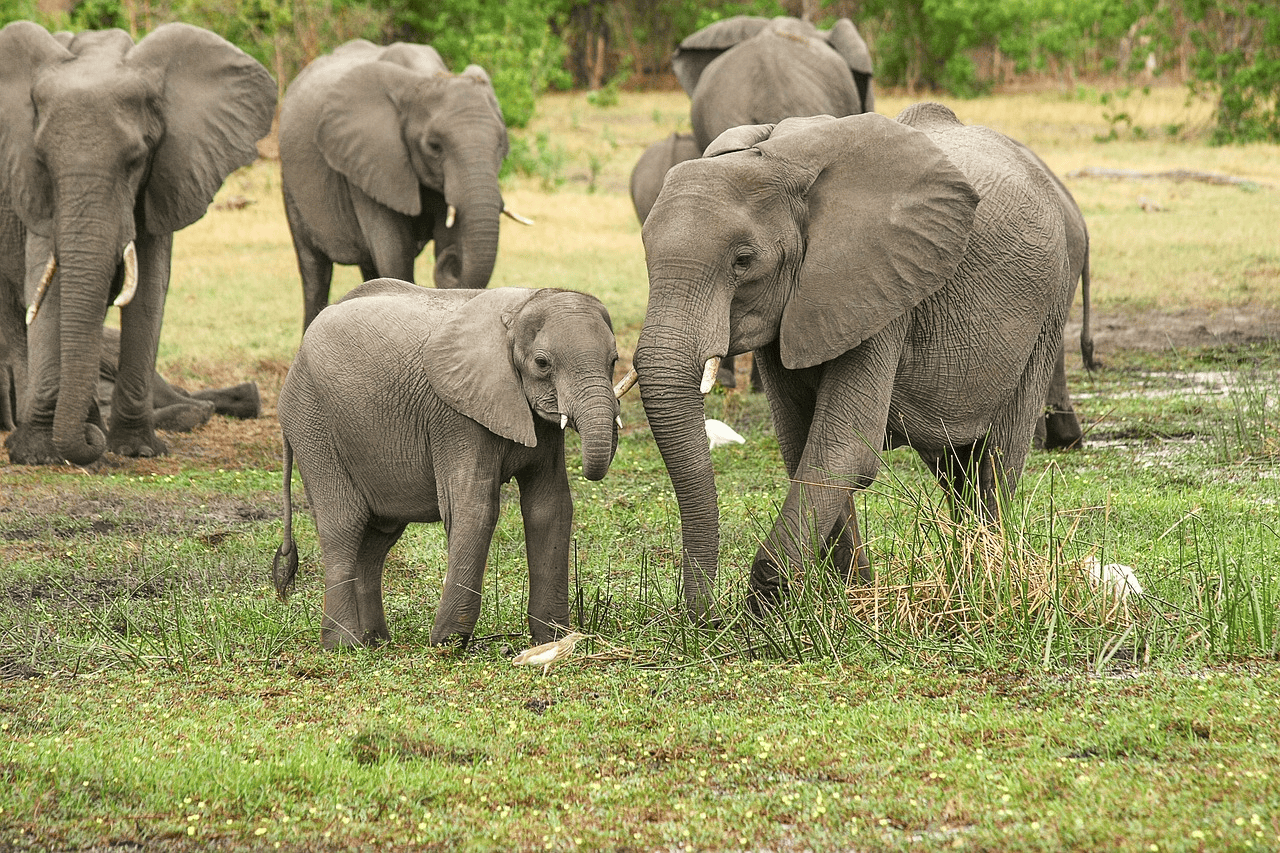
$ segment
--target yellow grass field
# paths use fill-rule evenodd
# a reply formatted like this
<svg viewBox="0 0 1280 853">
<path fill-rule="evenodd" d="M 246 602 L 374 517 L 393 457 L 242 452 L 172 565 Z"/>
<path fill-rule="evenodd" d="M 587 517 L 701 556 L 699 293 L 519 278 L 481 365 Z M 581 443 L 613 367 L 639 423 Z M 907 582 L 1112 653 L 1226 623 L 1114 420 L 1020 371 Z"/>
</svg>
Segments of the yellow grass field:
<svg viewBox="0 0 1280 853">
<path fill-rule="evenodd" d="M 1021 93 L 947 102 L 965 122 L 989 126 L 1029 143 L 1068 184 L 1089 221 L 1093 244 L 1094 302 L 1101 319 L 1116 311 L 1251 308 L 1280 310 L 1280 145 L 1212 147 L 1203 142 L 1211 111 L 1208 103 L 1190 102 L 1184 88 L 1162 88 L 1103 101 L 1096 91 Z M 511 134 L 530 143 L 550 176 L 516 176 L 503 187 L 508 206 L 537 222 L 528 228 L 505 219 L 493 286 L 551 286 L 586 290 L 599 296 L 612 311 L 624 360 L 630 353 L 642 322 L 647 288 L 640 231 L 628 195 L 629 172 L 646 145 L 689 127 L 687 98 L 681 92 L 622 93 L 614 106 L 599 107 L 584 93 L 555 93 L 542 98 L 531 126 Z M 216 380 L 235 381 L 236 365 L 249 375 L 282 370 L 291 357 L 300 336 L 302 304 L 299 280 L 281 200 L 278 162 L 263 161 L 228 178 L 214 209 L 178 236 L 160 360 L 168 369 Z M 1163 179 L 1122 180 L 1072 176 L 1077 169 L 1157 172 L 1179 169 L 1225 175 L 1253 183 L 1233 186 Z M 357 269 L 339 267 L 335 275 L 333 299 L 360 280 Z M 881 94 L 876 109 L 891 116 L 913 101 L 903 95 Z M 1132 121 L 1117 124 L 1118 140 L 1099 141 L 1113 129 L 1108 116 L 1124 112 Z M 418 262 L 422 276 L 430 276 L 430 249 Z"/>
</svg>

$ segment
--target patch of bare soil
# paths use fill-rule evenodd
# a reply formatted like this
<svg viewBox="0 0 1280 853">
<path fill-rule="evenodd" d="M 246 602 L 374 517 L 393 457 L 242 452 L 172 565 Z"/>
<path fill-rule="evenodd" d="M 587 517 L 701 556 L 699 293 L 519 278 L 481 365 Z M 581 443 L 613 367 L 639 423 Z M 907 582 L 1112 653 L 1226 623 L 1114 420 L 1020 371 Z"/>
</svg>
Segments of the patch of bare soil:
<svg viewBox="0 0 1280 853">
<path fill-rule="evenodd" d="M 1280 340 L 1280 310 L 1255 305 L 1212 309 L 1188 308 L 1170 312 L 1157 310 L 1109 310 L 1095 313 L 1092 322 L 1096 358 L 1105 363 L 1108 353 L 1126 350 L 1135 350 L 1152 352 L 1256 344 Z M 1066 335 L 1068 353 L 1072 352 L 1079 337 L 1081 322 L 1077 312 L 1068 324 Z"/>
</svg>

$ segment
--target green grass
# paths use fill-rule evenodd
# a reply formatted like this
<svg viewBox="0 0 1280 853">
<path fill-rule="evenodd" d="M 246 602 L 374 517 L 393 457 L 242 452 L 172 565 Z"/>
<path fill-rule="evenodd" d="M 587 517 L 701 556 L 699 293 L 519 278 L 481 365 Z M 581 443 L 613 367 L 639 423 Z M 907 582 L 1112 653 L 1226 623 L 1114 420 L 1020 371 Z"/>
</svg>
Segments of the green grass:
<svg viewBox="0 0 1280 853">
<path fill-rule="evenodd" d="M 441 526 L 413 526 L 391 554 L 384 583 L 392 642 L 375 651 L 326 655 L 318 646 L 322 585 L 315 529 L 304 511 L 294 520 L 303 562 L 293 598 L 277 602 L 268 567 L 280 537 L 280 460 L 273 405 L 301 328 L 301 298 L 273 163 L 233 175 L 222 195 L 253 198 L 248 208 L 216 210 L 179 235 L 161 356 L 165 374 L 190 385 L 259 381 L 267 410 L 257 423 L 215 422 L 191 436 L 173 436 L 171 457 L 115 461 L 94 470 L 4 468 L 0 498 L 0 851 L 140 843 L 162 849 L 739 849 L 1236 850 L 1280 848 L 1279 696 L 1280 351 L 1274 341 L 1231 349 L 1104 352 L 1107 370 L 1084 375 L 1075 356 L 1069 379 L 1091 439 L 1082 452 L 1032 453 L 1020 488 L 995 532 L 953 522 L 938 491 L 909 452 L 894 451 L 858 506 L 877 573 L 875 586 L 846 589 L 825 565 L 807 565 L 788 602 L 760 621 L 741 616 L 747 566 L 787 490 L 765 403 L 755 394 L 714 392 L 706 409 L 746 435 L 748 444 L 715 449 L 723 533 L 719 593 L 727 620 L 718 630 L 692 630 L 680 610 L 678 509 L 637 398 L 624 400 L 625 429 L 610 476 L 596 484 L 580 478 L 575 435 L 568 448 L 575 512 L 571 589 L 572 621 L 593 636 L 545 678 L 508 662 L 525 645 L 523 536 L 514 486 L 508 487 L 488 566 L 478 636 L 466 653 L 427 645 L 445 569 Z M 1032 140 L 1056 169 L 1184 167 L 1248 177 L 1269 189 L 1068 179 L 1095 232 L 1095 303 L 1103 317 L 1142 307 L 1275 307 L 1280 254 L 1263 236 L 1280 218 L 1277 148 L 1209 149 L 1195 136 L 1196 114 L 1174 93 L 1159 91 L 1124 108 L 1150 132 L 1100 144 L 1116 106 L 1091 93 L 1020 95 L 957 103 L 961 116 Z M 682 125 L 683 96 L 621 93 L 617 106 L 593 107 L 581 94 L 545 98 L 528 133 L 558 150 L 540 174 L 511 179 L 503 194 L 535 227 L 504 224 L 496 284 L 588 289 L 611 309 L 625 363 L 643 320 L 647 281 L 625 177 L 642 147 Z M 1087 582 L 1080 564 L 1090 556 L 1135 567 L 1145 594 L 1121 602 Z M 1232 384 L 1201 393 L 1205 372 L 1225 373 Z M 1155 193 L 1166 212 L 1144 213 L 1135 197 Z M 357 283 L 354 270 L 339 270 L 336 293 Z M 879 110 L 894 114 L 907 100 L 885 95 Z"/>
</svg>

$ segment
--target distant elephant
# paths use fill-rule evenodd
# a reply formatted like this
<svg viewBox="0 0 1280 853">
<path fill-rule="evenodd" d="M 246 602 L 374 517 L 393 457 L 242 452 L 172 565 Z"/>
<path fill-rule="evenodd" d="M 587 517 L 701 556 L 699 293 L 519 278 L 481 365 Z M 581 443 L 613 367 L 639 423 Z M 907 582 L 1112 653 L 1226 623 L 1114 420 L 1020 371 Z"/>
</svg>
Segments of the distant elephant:
<svg viewBox="0 0 1280 853">
<path fill-rule="evenodd" d="M 630 179 L 630 192 L 636 214 L 641 224 L 645 221 L 661 188 L 667 171 L 678 163 L 701 156 L 702 151 L 691 134 L 672 133 L 665 139 L 647 147 L 633 169 Z"/>
<path fill-rule="evenodd" d="M 672 57 L 673 68 L 683 88 L 692 97 L 691 118 L 695 139 L 701 151 L 715 138 L 730 127 L 778 122 L 785 118 L 826 114 L 837 117 L 874 111 L 870 50 L 851 21 L 841 17 L 829 31 L 820 31 L 811 24 L 796 18 L 735 16 L 704 27 L 683 40 Z"/>
<path fill-rule="evenodd" d="M 358 265 L 365 280 L 385 276 L 414 282 L 414 262 L 429 240 L 435 243 L 434 282 L 440 288 L 485 288 L 490 281 L 499 245 L 499 216 L 505 210 L 497 177 L 510 145 L 503 117 L 487 73 L 473 64 L 460 75 L 451 75 L 434 47 L 399 42 L 385 48 L 357 39 L 308 64 L 288 88 L 281 105 L 279 140 L 284 200 L 304 288 L 304 331 L 328 302 L 333 263 Z"/>
<path fill-rule="evenodd" d="M 724 131 L 737 126 L 775 123 L 789 117 L 824 115 L 839 117 L 873 111 L 872 63 L 868 47 L 851 21 L 841 17 L 829 31 L 818 30 L 810 22 L 788 17 L 735 16 L 707 26 L 683 40 L 673 56 L 673 69 L 691 100 L 691 119 L 695 142 L 701 152 Z M 733 358 L 724 359 L 717 379 L 726 387 L 736 387 Z M 758 372 L 753 366 L 753 386 L 759 388 Z"/>
<path fill-rule="evenodd" d="M 815 541 L 850 578 L 870 572 L 855 515 L 855 494 L 875 479 L 882 447 L 912 446 L 960 508 L 973 505 L 988 518 L 997 514 L 999 493 L 1014 493 L 1060 347 L 1072 289 L 1061 205 L 1050 180 L 1010 140 L 987 128 L 964 126 L 941 104 L 919 104 L 892 120 L 875 114 L 786 120 L 779 124 L 738 128 L 719 137 L 704 157 L 674 167 L 643 229 L 651 294 L 634 359 L 650 426 L 672 480 L 681 513 L 685 601 L 695 620 L 710 617 L 719 551 L 717 492 L 704 426 L 703 400 L 723 356 L 755 350 L 791 488 L 779 516 L 755 556 L 749 584 L 753 606 L 767 605 L 785 591 L 791 571 L 813 555 Z"/>
<path fill-rule="evenodd" d="M 564 428 L 571 425 L 581 434 L 583 475 L 592 481 L 604 478 L 616 450 L 619 404 L 611 383 L 617 352 L 608 311 L 592 295 L 551 289 L 437 290 L 387 279 L 365 283 L 318 316 L 308 329 L 280 393 L 278 411 L 284 437 L 284 541 L 272 566 L 276 588 L 283 597 L 298 568 L 291 528 L 290 473 L 294 456 L 314 512 L 325 568 L 323 647 L 375 644 L 389 637 L 382 602 L 382 573 L 386 555 L 410 522 L 444 521 L 448 543 L 448 569 L 430 641 L 437 645 L 458 634 L 466 643 L 479 617 L 484 568 L 499 512 L 499 487 L 514 477 L 519 485 L 529 571 L 529 627 L 535 643 L 547 642 L 568 625 L 568 563 L 573 509 L 564 456 Z"/>
<path fill-rule="evenodd" d="M 19 424 L 6 441 L 11 462 L 22 464 L 92 463 L 107 449 L 122 455 L 151 456 L 168 451 L 154 431 L 151 385 L 169 279 L 173 233 L 202 217 L 227 174 L 257 158 L 256 141 L 269 132 L 276 101 L 276 83 L 260 64 L 220 36 L 181 22 L 163 25 L 136 44 L 121 29 L 54 36 L 33 22 L 19 21 L 0 29 L 0 195 L 18 221 L 0 216 L 0 247 L 25 246 L 25 257 L 0 261 L 0 349 L 26 353 L 27 366 Z M 90 419 L 101 359 L 103 322 L 112 300 L 121 307 L 122 346 L 107 435 Z M 17 328 L 11 315 L 16 304 L 30 307 L 28 327 Z"/>
</svg>

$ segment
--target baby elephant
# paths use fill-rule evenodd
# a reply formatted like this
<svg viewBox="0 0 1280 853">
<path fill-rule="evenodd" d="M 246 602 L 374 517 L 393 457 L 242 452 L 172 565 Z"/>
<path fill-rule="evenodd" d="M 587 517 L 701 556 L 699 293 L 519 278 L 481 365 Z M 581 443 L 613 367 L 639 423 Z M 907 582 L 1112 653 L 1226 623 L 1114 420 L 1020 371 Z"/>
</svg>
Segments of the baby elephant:
<svg viewBox="0 0 1280 853">
<path fill-rule="evenodd" d="M 367 282 L 319 314 L 307 330 L 279 396 L 278 413 L 284 438 L 284 541 L 275 558 L 272 575 L 282 599 L 296 572 L 298 559 L 292 536 L 290 477 L 294 455 L 314 513 L 325 569 L 322 641 L 325 648 L 375 644 L 388 638 L 381 581 L 386 555 L 410 522 L 444 521 L 448 547 L 447 574 L 430 641 L 437 645 L 456 635 L 468 642 L 480 613 L 483 572 L 499 512 L 499 487 L 514 477 L 518 483 L 530 576 L 528 618 L 534 643 L 550 641 L 568 624 L 568 560 L 573 510 L 564 456 L 564 428 L 571 424 L 581 434 L 583 474 L 592 481 L 604 478 L 616 450 L 619 404 L 611 383 L 617 352 L 608 311 L 591 295 L 551 289 L 435 290 L 388 278 Z"/>
</svg>

